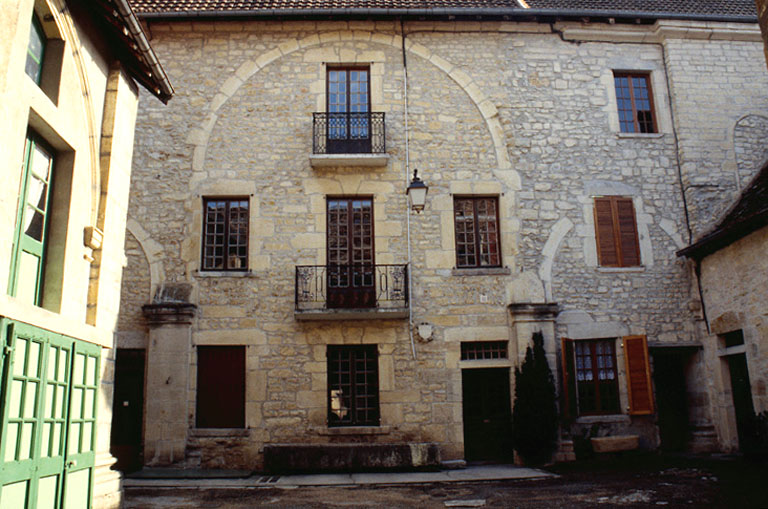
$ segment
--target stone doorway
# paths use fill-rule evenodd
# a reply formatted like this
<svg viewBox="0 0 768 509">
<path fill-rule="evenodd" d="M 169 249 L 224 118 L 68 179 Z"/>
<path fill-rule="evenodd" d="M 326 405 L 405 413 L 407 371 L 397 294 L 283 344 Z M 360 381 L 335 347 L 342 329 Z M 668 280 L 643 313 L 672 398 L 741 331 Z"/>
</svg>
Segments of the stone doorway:
<svg viewBox="0 0 768 509">
<path fill-rule="evenodd" d="M 113 403 L 113 414 L 111 437 L 111 452 L 117 459 L 116 468 L 124 472 L 131 472 L 141 469 L 143 464 L 143 449 L 142 445 L 143 425 L 144 391 L 145 359 L 146 351 L 142 349 L 118 349 L 116 353 L 115 368 L 115 385 Z"/>
<path fill-rule="evenodd" d="M 511 438 L 510 368 L 476 368 L 478 369 L 462 369 L 462 388 L 465 456 L 466 461 L 506 462 L 513 460 L 513 450 Z"/>
</svg>

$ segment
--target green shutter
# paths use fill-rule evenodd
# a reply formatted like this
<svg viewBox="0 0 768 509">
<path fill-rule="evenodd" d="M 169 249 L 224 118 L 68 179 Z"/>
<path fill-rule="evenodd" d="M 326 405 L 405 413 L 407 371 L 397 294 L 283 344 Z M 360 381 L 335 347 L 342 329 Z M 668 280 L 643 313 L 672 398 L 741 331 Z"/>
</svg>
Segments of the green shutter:
<svg viewBox="0 0 768 509">
<path fill-rule="evenodd" d="M 33 135 L 29 134 L 26 141 L 20 193 L 17 212 L 9 282 L 9 294 L 29 303 L 42 305 L 42 286 L 49 218 L 53 163 L 53 156 L 51 151 Z"/>
</svg>

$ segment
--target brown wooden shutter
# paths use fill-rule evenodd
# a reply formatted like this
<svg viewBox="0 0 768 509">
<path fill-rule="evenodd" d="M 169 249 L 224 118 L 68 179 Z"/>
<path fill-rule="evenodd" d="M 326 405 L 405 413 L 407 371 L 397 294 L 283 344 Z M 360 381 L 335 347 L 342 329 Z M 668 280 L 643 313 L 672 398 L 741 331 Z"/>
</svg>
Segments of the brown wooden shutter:
<svg viewBox="0 0 768 509">
<path fill-rule="evenodd" d="M 599 261 L 600 266 L 619 266 L 619 254 L 615 240 L 613 214 L 611 198 L 595 198 L 594 207 L 595 225 L 596 239 Z"/>
<path fill-rule="evenodd" d="M 621 257 L 621 261 L 620 265 L 625 267 L 630 266 L 636 266 L 640 265 L 640 261 L 638 239 L 635 214 L 631 198 L 616 198 L 615 200 L 618 223 L 618 235 Z"/>
<path fill-rule="evenodd" d="M 245 428 L 245 346 L 197 346 L 197 396 L 196 419 L 198 428 Z"/>
<path fill-rule="evenodd" d="M 564 417 L 569 418 L 573 418 L 577 417 L 576 373 L 575 372 L 573 348 L 573 340 L 563 337 L 561 340 L 562 374 L 561 403 L 561 411 Z"/>
<path fill-rule="evenodd" d="M 625 336 L 623 340 L 630 409 L 629 414 L 634 415 L 645 415 L 653 413 L 653 399 L 647 344 L 645 336 Z"/>
</svg>

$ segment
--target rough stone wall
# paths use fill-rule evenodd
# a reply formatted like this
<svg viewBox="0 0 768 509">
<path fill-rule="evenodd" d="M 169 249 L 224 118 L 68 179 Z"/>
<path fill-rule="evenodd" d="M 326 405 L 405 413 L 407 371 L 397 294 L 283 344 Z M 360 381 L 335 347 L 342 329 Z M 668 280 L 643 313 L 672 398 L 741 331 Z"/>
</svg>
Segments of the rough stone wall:
<svg viewBox="0 0 768 509">
<path fill-rule="evenodd" d="M 121 304 L 118 318 L 117 329 L 119 333 L 131 331 L 143 334 L 147 333 L 147 325 L 142 314 L 141 306 L 148 303 L 150 299 L 150 274 L 148 262 L 141 246 L 136 239 L 130 232 L 126 232 L 125 247 L 125 252 L 128 263 L 124 269 L 121 290 Z M 118 346 L 127 346 L 122 343 Z"/>
<path fill-rule="evenodd" d="M 732 138 L 737 122 L 747 115 L 763 115 L 768 107 L 768 98 L 765 93 L 768 86 L 768 74 L 762 65 L 764 58 L 761 45 L 744 41 L 719 41 L 714 45 L 706 41 L 676 39 L 666 41 L 665 46 L 672 94 L 675 99 L 673 108 L 678 129 L 683 180 L 694 237 L 701 235 L 722 213 L 732 202 L 740 190 L 737 185 L 744 186 L 760 167 L 753 167 L 751 171 L 737 166 Z"/>
<path fill-rule="evenodd" d="M 707 382 L 715 397 L 713 402 L 715 422 L 722 446 L 727 449 L 737 449 L 738 445 L 728 370 L 726 360 L 717 356 L 717 350 L 724 347 L 724 343 L 716 335 L 739 330 L 743 331 L 746 356 L 755 412 L 768 411 L 768 319 L 765 313 L 765 304 L 768 300 L 768 270 L 765 254 L 768 247 L 768 228 L 763 228 L 705 258 L 702 262 L 702 284 L 707 312 L 713 334 L 705 346 L 705 352 L 712 376 Z"/>
<path fill-rule="evenodd" d="M 510 360 L 484 361 L 483 367 L 514 367 L 531 337 L 516 338 L 511 328 L 507 304 L 556 301 L 564 311 L 555 335 L 569 335 L 574 324 L 603 338 L 645 333 L 650 341 L 688 341 L 694 338 L 687 271 L 673 253 L 683 246 L 686 228 L 677 172 L 673 120 L 668 104 L 664 55 L 658 44 L 568 43 L 536 24 L 410 24 L 407 43 L 410 168 L 417 168 L 430 187 L 426 211 L 411 217 L 414 322 L 434 325 L 432 342 L 417 342 L 413 360 L 407 321 L 301 322 L 294 318 L 294 266 L 326 263 L 326 196 L 373 195 L 376 263 L 406 263 L 404 75 L 396 24 L 363 22 L 203 23 L 152 23 L 153 43 L 179 93 L 166 110 L 142 98 L 130 214 L 162 248 L 147 261 L 162 264 L 166 280 L 191 282 L 198 315 L 192 329 L 192 345 L 247 344 L 246 434 L 208 436 L 194 430 L 188 452 L 199 465 L 218 466 L 224 442 L 244 466 L 258 465 L 263 442 L 435 441 L 446 459 L 463 457 L 461 369 L 481 366 L 460 360 L 460 341 L 511 340 Z M 370 64 L 372 111 L 386 112 L 388 166 L 382 168 L 310 168 L 312 111 L 325 111 L 325 68 L 326 64 Z M 382 427 L 376 435 L 329 435 L 326 425 L 326 344 L 378 344 Z M 732 131 L 735 122 L 766 98 L 732 99 L 721 92 L 705 99 L 729 101 L 733 119 L 704 122 L 708 112 L 696 94 L 681 92 L 674 110 L 681 125 L 681 149 L 688 173 L 705 174 L 719 164 L 736 169 Z M 199 273 L 203 196 L 250 196 L 249 274 Z M 453 195 L 498 195 L 503 268 L 485 273 L 454 270 Z M 593 196 L 632 196 L 639 230 L 642 267 L 617 271 L 598 267 L 592 211 Z M 612 70 L 634 69 L 651 72 L 660 133 L 630 136 L 619 133 Z M 757 44 L 714 41 L 704 48 L 720 66 L 735 66 L 728 75 L 749 75 L 752 63 L 740 57 L 725 65 L 733 50 L 753 51 Z M 680 87 L 700 78 L 691 47 L 675 42 L 676 58 L 666 63 L 681 65 L 674 76 Z M 653 422 L 626 418 L 614 428 L 639 429 L 654 443 Z M 723 150 L 697 151 L 700 133 L 709 149 L 709 132 L 721 137 Z M 195 365 L 191 366 L 188 408 L 195 409 Z M 626 406 L 623 360 L 619 358 L 622 407 Z M 731 86 L 748 86 L 732 77 L 716 75 Z M 556 338 L 546 337 L 554 367 Z"/>
</svg>

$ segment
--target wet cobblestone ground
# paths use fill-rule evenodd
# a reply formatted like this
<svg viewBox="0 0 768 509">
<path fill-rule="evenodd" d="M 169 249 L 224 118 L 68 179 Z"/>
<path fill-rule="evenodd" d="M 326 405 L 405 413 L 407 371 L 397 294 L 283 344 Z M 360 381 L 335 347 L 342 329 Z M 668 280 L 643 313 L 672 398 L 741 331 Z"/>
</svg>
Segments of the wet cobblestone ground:
<svg viewBox="0 0 768 509">
<path fill-rule="evenodd" d="M 505 481 L 382 486 L 276 488 L 264 487 L 243 489 L 149 488 L 126 488 L 125 509 L 185 508 L 236 509 L 265 507 L 276 508 L 322 508 L 326 507 L 363 508 L 379 508 L 416 507 L 425 509 L 451 507 L 556 508 L 663 507 L 676 508 L 768 508 L 768 464 L 735 458 L 698 458 L 662 457 L 655 455 L 639 455 L 558 465 L 549 470 L 561 476 L 554 479 L 523 481 Z"/>
</svg>

